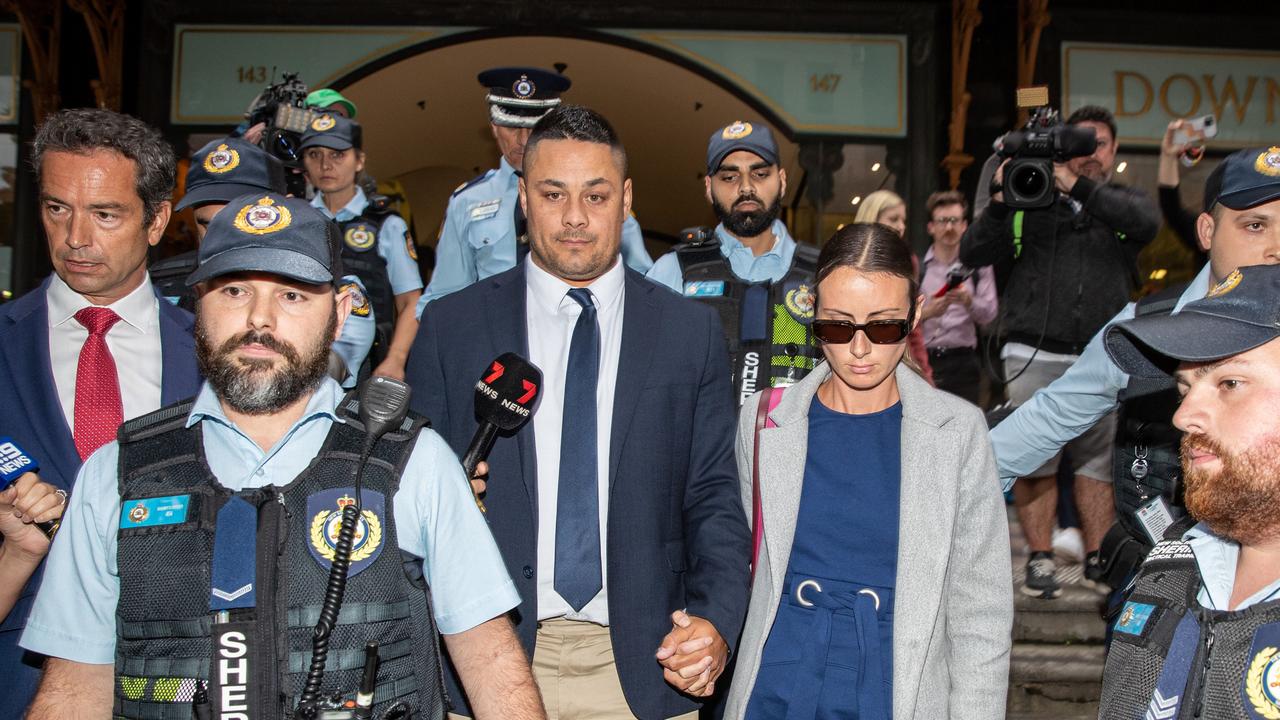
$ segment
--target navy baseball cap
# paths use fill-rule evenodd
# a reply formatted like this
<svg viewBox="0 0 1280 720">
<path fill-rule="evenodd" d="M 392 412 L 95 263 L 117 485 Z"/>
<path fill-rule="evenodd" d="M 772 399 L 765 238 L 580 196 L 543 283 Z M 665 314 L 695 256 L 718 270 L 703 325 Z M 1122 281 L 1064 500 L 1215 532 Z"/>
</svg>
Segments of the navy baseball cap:
<svg viewBox="0 0 1280 720">
<path fill-rule="evenodd" d="M 737 121 L 725 127 L 717 130 L 711 135 L 707 153 L 707 173 L 712 174 L 718 169 L 724 158 L 733 152 L 743 150 L 756 154 L 772 166 L 778 164 L 778 148 L 770 129 L 763 124 L 757 125 L 742 121 Z"/>
<path fill-rule="evenodd" d="M 1170 375 L 1176 370 L 1179 362 L 1212 362 L 1243 353 L 1280 337 L 1280 265 L 1254 265 L 1235 270 L 1212 289 L 1205 298 L 1188 303 L 1178 312 L 1171 315 L 1152 315 L 1115 324 L 1107 328 L 1105 338 L 1106 350 L 1117 366 L 1130 375 L 1147 378 L 1158 378 Z"/>
<path fill-rule="evenodd" d="M 1243 210 L 1280 198 L 1280 147 L 1274 146 L 1268 148 L 1257 148 L 1238 151 L 1225 158 L 1213 172 L 1205 183 L 1204 212 L 1210 212 L 1218 203 L 1232 210 Z"/>
<path fill-rule="evenodd" d="M 255 193 L 236 198 L 214 217 L 199 248 L 197 268 L 188 276 L 186 283 L 190 286 L 224 275 L 239 272 L 265 272 L 312 284 L 331 283 L 342 275 L 336 226 L 325 215 L 305 201 L 275 193 Z"/>
<path fill-rule="evenodd" d="M 212 141 L 193 154 L 186 174 L 185 193 L 173 210 L 213 203 L 225 203 L 244 194 L 259 192 L 286 192 L 285 170 L 281 161 L 260 148 L 241 139 L 228 137 Z"/>
<path fill-rule="evenodd" d="M 490 104 L 490 120 L 495 125 L 507 127 L 530 128 L 543 116 L 553 108 L 561 103 L 561 94 L 568 90 L 571 85 L 570 79 L 558 73 L 534 67 L 501 67 L 483 71 L 477 75 L 478 82 L 487 89 L 486 101 Z"/>
<path fill-rule="evenodd" d="M 353 148 L 361 149 L 362 141 L 361 124 L 333 113 L 321 113 L 312 119 L 301 139 L 299 150 L 304 150 L 310 147 L 323 147 L 339 150 L 345 150 Z"/>
</svg>

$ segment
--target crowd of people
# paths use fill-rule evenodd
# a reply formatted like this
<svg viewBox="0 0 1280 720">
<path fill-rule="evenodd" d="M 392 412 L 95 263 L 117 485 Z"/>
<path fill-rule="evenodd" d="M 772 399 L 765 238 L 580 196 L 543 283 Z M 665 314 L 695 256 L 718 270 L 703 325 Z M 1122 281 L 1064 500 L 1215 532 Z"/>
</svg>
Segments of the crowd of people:
<svg viewBox="0 0 1280 720">
<path fill-rule="evenodd" d="M 1015 589 L 1049 603 L 1061 593 L 1052 547 L 1061 478 L 1070 477 L 1089 582 L 1114 589 L 1101 717 L 1280 717 L 1279 671 L 1280 478 L 1280 147 L 1241 150 L 1222 159 L 1206 182 L 1200 213 L 1113 182 L 1118 127 L 1106 108 L 1081 107 L 1065 121 L 1096 139 L 1093 153 L 1052 165 L 1056 192 L 1047 208 L 1006 203 L 999 162 L 976 217 L 959 191 L 929 196 L 926 253 L 911 251 L 903 198 L 879 190 L 821 247 L 794 240 L 780 215 L 789 184 L 774 135 L 761 123 L 729 121 L 708 138 L 704 195 L 718 221 L 653 261 L 633 215 L 627 150 L 606 117 L 562 101 L 569 79 L 534 67 L 481 72 L 499 164 L 451 195 L 429 284 L 422 285 L 410 225 L 367 182 L 356 106 L 332 89 L 317 90 L 294 164 L 261 149 L 262 127 L 249 127 L 198 149 L 175 199 L 175 154 L 156 129 L 107 110 L 62 110 L 42 123 L 31 148 L 52 272 L 36 290 L 0 307 L 0 376 L 14 391 L 0 411 L 0 716 L 35 718 L 698 718 L 1004 718 Z M 1161 216 L 1208 260 L 1192 283 L 1137 300 L 1136 255 L 1160 230 Z M 193 209 L 199 249 L 147 265 L 174 211 Z M 1013 583 L 1005 492 L 1009 490 L 1030 551 L 1025 582 Z M 1161 188 L 1176 188 L 1181 133 L 1175 121 L 1162 151 Z M 1002 383 L 1013 410 L 988 429 Z M 311 197 L 290 195 L 300 173 Z"/>
</svg>

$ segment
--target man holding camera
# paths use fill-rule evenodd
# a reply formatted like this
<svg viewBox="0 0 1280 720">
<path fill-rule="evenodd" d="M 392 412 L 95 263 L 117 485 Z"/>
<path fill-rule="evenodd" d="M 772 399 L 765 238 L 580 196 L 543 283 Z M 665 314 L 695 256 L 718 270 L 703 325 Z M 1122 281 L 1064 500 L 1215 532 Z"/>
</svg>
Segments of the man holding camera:
<svg viewBox="0 0 1280 720">
<path fill-rule="evenodd" d="M 929 216 L 927 230 L 933 241 L 921 263 L 921 290 L 926 299 L 921 314 L 921 326 L 936 386 L 978 405 L 981 368 L 977 343 L 977 326 L 989 324 L 996 316 L 997 306 L 994 272 L 989 266 L 972 271 L 959 263 L 960 240 L 968 226 L 966 216 L 968 204 L 961 193 L 954 191 L 934 192 L 927 201 Z"/>
<path fill-rule="evenodd" d="M 996 172 L 990 204 L 961 238 L 960 261 L 971 267 L 998 265 L 1006 274 L 1002 329 L 1007 339 L 1002 352 L 1010 401 L 1020 405 L 1071 367 L 1093 335 L 1127 302 L 1136 282 L 1136 255 L 1156 234 L 1160 224 L 1158 207 L 1145 193 L 1110 183 L 1117 147 L 1114 116 L 1103 107 L 1085 106 L 1072 113 L 1066 125 L 1095 131 L 1098 144 L 1091 154 L 1052 164 L 1055 195 L 1047 207 L 1017 208 L 1006 203 L 1007 188 L 1002 183 L 1009 160 Z M 1114 420 L 1109 417 L 1069 444 L 1075 470 L 1075 497 L 1080 513 L 1087 557 L 1086 578 L 1099 578 L 1097 550 L 1114 517 L 1110 469 Z M 1056 477 L 1060 454 L 1015 485 L 1014 496 L 1020 522 L 1031 550 L 1024 593 L 1050 599 L 1061 594 L 1051 550 L 1052 532 L 1057 500 Z"/>
</svg>

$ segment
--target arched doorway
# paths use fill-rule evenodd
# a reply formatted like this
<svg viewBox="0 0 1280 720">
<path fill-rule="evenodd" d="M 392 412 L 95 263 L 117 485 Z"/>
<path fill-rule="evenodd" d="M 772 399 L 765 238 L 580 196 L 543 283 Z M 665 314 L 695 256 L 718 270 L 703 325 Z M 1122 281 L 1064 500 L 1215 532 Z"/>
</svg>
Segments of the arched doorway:
<svg viewBox="0 0 1280 720">
<path fill-rule="evenodd" d="M 707 138 L 717 128 L 739 119 L 770 126 L 780 144 L 780 161 L 790 178 L 788 208 L 804 212 L 812 205 L 798 197 L 804 175 L 798 161 L 799 147 L 772 113 L 751 96 L 670 59 L 618 43 L 614 37 L 479 36 L 402 52 L 398 58 L 357 70 L 332 83 L 358 105 L 368 156 L 367 169 L 380 180 L 398 180 L 411 204 L 419 243 L 432 246 L 449 197 L 456 187 L 497 164 L 499 155 L 488 125 L 483 89 L 475 82 L 478 71 L 501 65 L 530 65 L 560 69 L 574 82 L 565 100 L 597 109 L 613 123 L 628 149 L 635 192 L 634 210 L 649 239 L 650 252 L 655 258 L 670 248 L 670 242 L 682 228 L 716 222 L 702 190 Z M 886 185 L 880 165 L 885 156 L 885 145 L 845 145 L 845 166 L 836 176 L 837 197 L 819 225 L 827 229 L 852 218 L 850 199 L 867 190 Z M 824 231 L 809 220 L 795 234 L 811 240 Z"/>
</svg>

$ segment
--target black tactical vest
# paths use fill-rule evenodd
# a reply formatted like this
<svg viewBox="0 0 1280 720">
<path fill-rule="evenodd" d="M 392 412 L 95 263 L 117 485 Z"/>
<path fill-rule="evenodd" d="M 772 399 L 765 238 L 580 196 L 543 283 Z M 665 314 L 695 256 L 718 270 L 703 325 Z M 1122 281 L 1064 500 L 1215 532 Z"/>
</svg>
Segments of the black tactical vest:
<svg viewBox="0 0 1280 720">
<path fill-rule="evenodd" d="M 342 262 L 345 273 L 356 275 L 364 285 L 367 296 L 372 305 L 379 326 L 393 326 L 396 317 L 394 293 L 391 286 L 386 260 L 376 251 L 381 226 L 393 213 L 376 214 L 367 207 L 365 213 L 353 219 L 338 223 L 342 242 Z"/>
<path fill-rule="evenodd" d="M 318 455 L 300 476 L 284 487 L 269 486 L 233 493 L 223 488 L 207 469 L 199 424 L 184 428 L 192 403 L 171 406 L 126 423 L 120 431 L 120 488 L 122 508 L 118 537 L 119 599 L 118 603 L 114 717 L 154 720 L 190 720 L 194 704 L 208 701 L 232 718 L 240 704 L 252 706 L 251 720 L 292 718 L 311 658 L 312 632 L 321 611 L 342 504 L 351 502 L 354 472 L 365 436 L 356 415 L 357 402 L 348 396 Z M 365 643 L 378 642 L 381 661 L 375 694 L 375 718 L 398 701 L 407 704 L 415 718 L 441 719 L 445 704 L 436 627 L 419 559 L 400 553 L 391 503 L 424 419 L 412 416 L 377 442 L 363 476 L 362 511 L 344 600 L 331 638 L 321 697 L 355 692 L 363 668 Z M 257 605 L 231 611 L 215 623 L 210 604 L 217 512 L 234 496 L 257 508 L 254 585 Z M 252 641 L 229 640 L 231 629 L 242 630 Z"/>
<path fill-rule="evenodd" d="M 712 234 L 707 241 L 679 245 L 674 249 L 681 267 L 684 295 L 712 306 L 718 311 L 726 337 L 733 367 L 733 383 L 740 404 L 760 389 L 793 384 L 811 371 L 820 355 L 811 330 L 816 300 L 814 279 L 819 251 L 812 245 L 797 243 L 791 267 L 780 280 L 770 283 L 748 283 L 734 274 L 728 261 L 721 252 L 717 238 Z M 766 337 L 760 340 L 743 340 L 743 300 L 754 287 L 768 294 L 763 306 Z"/>
<path fill-rule="evenodd" d="M 1099 717 L 1104 719 L 1165 718 L 1217 720 L 1231 718 L 1280 718 L 1280 601 L 1264 602 L 1239 611 L 1217 611 L 1204 608 L 1195 600 L 1202 582 L 1191 548 L 1179 539 L 1189 523 L 1185 521 L 1174 525 L 1144 562 L 1116 622 L 1106 665 Z"/>
<path fill-rule="evenodd" d="M 1156 497 L 1163 497 L 1175 522 L 1186 514 L 1182 494 L 1182 475 L 1179 452 L 1182 433 L 1171 422 L 1180 401 L 1173 378 L 1155 379 L 1132 377 L 1121 395 L 1117 416 L 1115 450 L 1113 456 L 1113 477 L 1117 519 L 1130 535 L 1148 547 L 1152 544 L 1138 519 L 1138 510 Z M 1179 285 L 1144 298 L 1136 304 L 1135 317 L 1142 317 L 1171 314 L 1187 285 Z"/>
<path fill-rule="evenodd" d="M 151 265 L 148 270 L 152 282 L 161 295 L 167 298 L 176 298 L 178 306 L 194 314 L 196 297 L 194 289 L 186 285 L 186 279 L 197 267 L 197 251 L 193 250 L 161 260 Z"/>
</svg>

